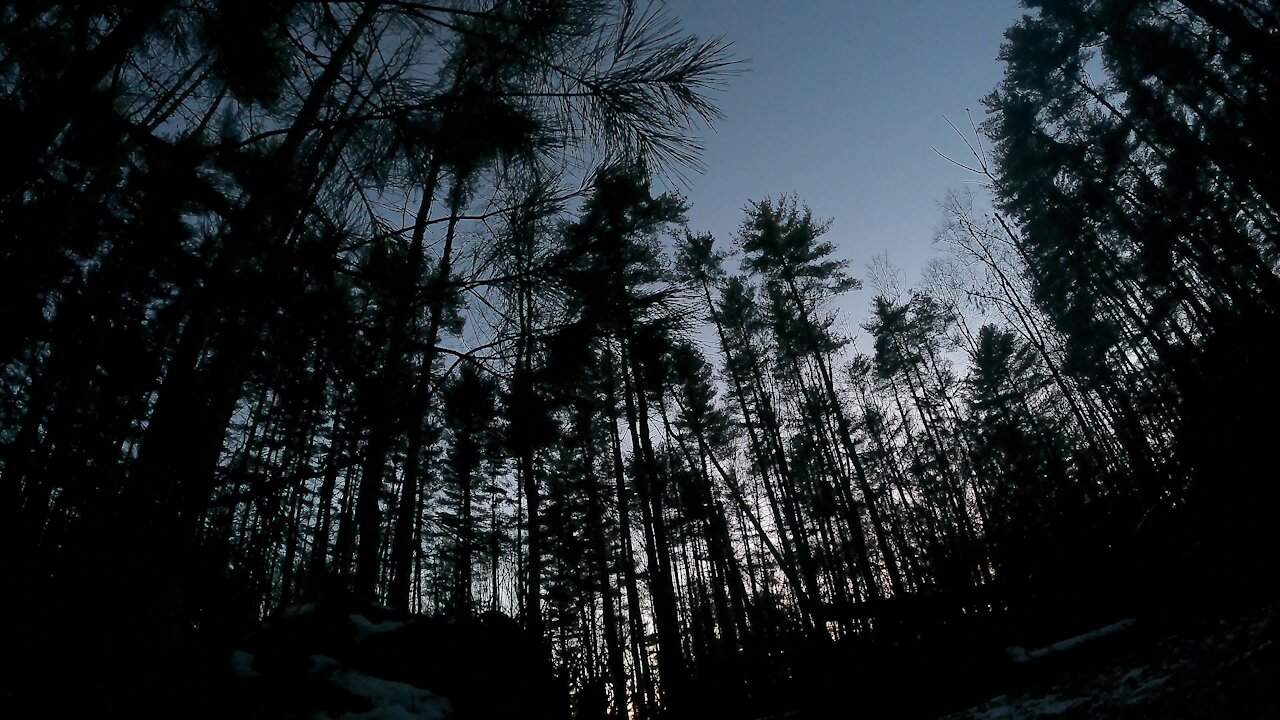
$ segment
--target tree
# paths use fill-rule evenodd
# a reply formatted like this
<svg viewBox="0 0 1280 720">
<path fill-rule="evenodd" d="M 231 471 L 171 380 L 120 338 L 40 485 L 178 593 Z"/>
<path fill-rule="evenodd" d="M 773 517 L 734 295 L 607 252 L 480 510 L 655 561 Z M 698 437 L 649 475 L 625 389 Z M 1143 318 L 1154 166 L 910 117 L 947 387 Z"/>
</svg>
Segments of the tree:
<svg viewBox="0 0 1280 720">
<path fill-rule="evenodd" d="M 11 322 L 0 340 L 0 455 L 6 532 L 33 558 L 23 571 L 46 598 L 67 598 L 66 584 L 81 581 L 104 592 L 99 624 L 104 633 L 146 631 L 156 642 L 137 642 L 139 656 L 162 647 L 243 581 L 245 604 L 265 613 L 304 590 L 346 585 L 404 608 L 421 601 L 434 556 L 423 545 L 430 458 L 452 443 L 434 439 L 443 356 L 462 354 L 447 336 L 487 310 L 467 308 L 520 285 L 520 380 L 507 395 L 521 404 L 535 366 L 535 281 L 573 258 L 545 252 L 548 233 L 533 233 L 524 268 L 494 276 L 470 262 L 501 243 L 475 230 L 499 202 L 556 208 L 566 167 L 637 155 L 665 168 L 694 160 L 694 125 L 716 117 L 707 93 L 731 67 L 722 41 L 689 38 L 660 9 L 639 10 L 629 2 L 481 3 L 447 7 L 416 3 L 248 3 L 9 7 L 0 16 L 0 122 L 22 146 L 0 176 L 1 306 Z M 523 489 L 537 489 L 528 443 L 520 442 Z M 539 635 L 537 562 L 530 564 L 531 626 Z M 529 547 L 538 558 L 536 493 L 531 493 Z M 202 575 L 183 566 L 187 555 L 207 556 Z M 507 348 L 507 337 L 482 339 L 487 347 Z M 211 576 L 226 580 L 225 592 L 208 589 Z"/>
<path fill-rule="evenodd" d="M 498 408 L 498 384 L 470 364 L 465 364 L 443 392 L 443 423 L 451 437 L 445 460 L 445 508 L 437 514 L 438 522 L 445 527 L 449 536 L 449 546 L 446 552 L 453 565 L 452 573 L 451 614 L 461 617 L 468 617 L 473 611 L 474 568 L 476 557 L 483 548 L 480 537 L 478 516 L 481 510 L 478 495 L 484 479 L 482 472 L 494 457 L 499 445 L 500 431 L 496 425 Z"/>
<path fill-rule="evenodd" d="M 818 239 L 828 231 L 831 223 L 815 221 L 810 210 L 793 198 L 783 198 L 776 202 L 767 199 L 750 205 L 738 238 L 746 255 L 744 266 L 761 274 L 772 299 L 779 344 L 798 372 L 801 358 L 808 358 L 817 369 L 822 423 L 835 426 L 826 430 L 839 441 L 871 522 L 871 541 L 879 550 L 894 593 L 902 594 L 903 588 L 896 558 L 886 535 L 874 495 L 854 440 L 850 420 L 836 389 L 829 356 L 841 344 L 827 332 L 830 325 L 817 317 L 821 303 L 832 296 L 860 287 L 860 283 L 843 272 L 847 263 L 829 258 L 835 247 L 829 242 Z M 878 598 L 881 593 L 866 553 L 866 538 L 857 520 L 858 531 L 853 539 L 867 595 Z M 837 490 L 846 491 L 850 483 L 845 477 L 836 480 Z M 852 495 L 845 496 L 846 510 L 854 514 Z"/>
</svg>

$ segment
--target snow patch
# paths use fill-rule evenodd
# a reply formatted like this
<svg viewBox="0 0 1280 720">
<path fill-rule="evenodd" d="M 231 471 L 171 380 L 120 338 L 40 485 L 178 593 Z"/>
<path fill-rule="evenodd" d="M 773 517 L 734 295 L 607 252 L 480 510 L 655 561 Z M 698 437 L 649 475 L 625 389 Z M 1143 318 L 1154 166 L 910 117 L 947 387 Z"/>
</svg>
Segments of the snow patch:
<svg viewBox="0 0 1280 720">
<path fill-rule="evenodd" d="M 294 617 L 304 615 L 313 612 L 316 608 L 316 603 L 305 603 L 303 604 L 287 607 L 283 612 L 283 617 Z"/>
<path fill-rule="evenodd" d="M 334 685 L 351 694 L 368 700 L 372 706 L 368 711 L 343 713 L 335 720 L 442 720 L 452 714 L 452 707 L 449 701 L 436 695 L 432 692 L 408 684 L 370 676 L 345 667 L 337 660 L 331 657 L 316 655 L 311 657 L 313 673 L 328 675 L 327 680 Z M 318 718 L 334 719 L 332 715 L 317 715 Z"/>
<path fill-rule="evenodd" d="M 1039 715 L 1047 715 L 1051 716 L 1060 715 L 1066 712 L 1076 706 L 1088 702 L 1083 698 L 1073 698 L 1058 700 L 1054 694 L 1048 697 L 1040 700 L 1038 704 L 1032 706 L 1035 713 Z"/>
<path fill-rule="evenodd" d="M 328 656 L 314 655 L 310 657 L 312 662 L 311 672 L 316 673 L 321 673 L 329 671 L 334 671 L 341 668 L 342 664 L 337 660 Z"/>
<path fill-rule="evenodd" d="M 1148 667 L 1144 665 L 1132 668 L 1120 678 L 1120 683 L 1141 682 L 1143 676 L 1146 674 Z M 1103 675 L 1098 677 L 1105 679 L 1105 675 Z"/>
<path fill-rule="evenodd" d="M 450 703 L 431 692 L 407 684 L 369 676 L 350 670 L 343 670 L 334 673 L 329 679 L 332 683 L 355 695 L 366 698 L 373 703 L 373 709 L 359 713 L 344 713 L 340 720 L 442 720 L 452 712 Z"/>
<path fill-rule="evenodd" d="M 376 623 L 371 621 L 361 614 L 349 614 L 349 619 L 355 628 L 357 641 L 362 640 L 373 635 L 394 631 L 403 627 L 405 623 L 397 621 L 387 621 Z"/>
<path fill-rule="evenodd" d="M 1129 702 L 1132 703 L 1140 699 L 1140 696 L 1163 685 L 1169 680 L 1168 676 L 1155 677 L 1144 682 L 1135 689 L 1134 693 L 1134 697 L 1130 698 Z"/>
<path fill-rule="evenodd" d="M 238 676 L 242 678 L 248 679 L 261 677 L 261 674 L 253 668 L 255 657 L 253 654 L 241 650 L 237 650 L 232 652 L 229 664 L 233 672 Z"/>
<path fill-rule="evenodd" d="M 972 720 L 1024 720 L 1036 718 L 1059 716 L 1088 701 L 1084 698 L 1059 698 L 1055 693 L 1042 698 L 1028 698 L 1024 696 L 1013 701 L 1006 696 L 1000 696 L 989 701 L 989 706 L 981 712 L 975 712 L 968 716 Z"/>
</svg>

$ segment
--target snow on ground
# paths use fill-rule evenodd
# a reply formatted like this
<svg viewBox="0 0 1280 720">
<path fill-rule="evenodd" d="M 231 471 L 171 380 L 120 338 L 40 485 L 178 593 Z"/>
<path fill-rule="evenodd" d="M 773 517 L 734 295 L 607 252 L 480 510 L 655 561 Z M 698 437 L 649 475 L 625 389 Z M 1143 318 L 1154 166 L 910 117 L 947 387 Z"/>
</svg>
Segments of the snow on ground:
<svg viewBox="0 0 1280 720">
<path fill-rule="evenodd" d="M 237 676 L 247 679 L 261 677 L 260 673 L 254 669 L 255 655 L 241 650 L 236 650 L 231 654 L 230 665 L 232 670 Z"/>
<path fill-rule="evenodd" d="M 373 702 L 373 708 L 365 712 L 355 713 L 349 712 L 342 715 L 340 720 L 441 720 L 451 713 L 450 703 L 428 691 L 403 683 L 385 680 L 348 670 L 336 672 L 330 679 L 332 683 L 354 694 L 365 698 Z"/>
<path fill-rule="evenodd" d="M 405 622 L 393 621 L 373 622 L 362 615 L 353 613 L 348 616 L 350 621 L 355 628 L 356 632 L 356 640 L 361 641 L 373 635 L 394 631 L 404 627 Z"/>
<path fill-rule="evenodd" d="M 1115 706 L 1137 706 L 1149 701 L 1151 693 L 1155 692 L 1169 680 L 1168 676 L 1153 676 L 1147 667 L 1119 668 L 1097 675 L 1096 684 L 1075 690 L 1075 698 L 1054 691 L 1041 697 L 1022 695 L 1017 697 L 999 696 L 982 705 L 951 717 L 956 720 L 1021 720 L 1066 716 L 1073 717 L 1094 717 L 1090 709 L 1100 705 Z M 1070 712 L 1078 709 L 1085 712 Z"/>
<path fill-rule="evenodd" d="M 1005 696 L 997 697 L 990 701 L 985 709 L 975 714 L 964 716 L 975 720 L 1014 720 L 1022 718 L 1049 717 L 1061 715 L 1076 706 L 1087 702 L 1086 698 L 1059 698 L 1055 693 L 1042 698 L 1029 698 L 1025 696 L 1013 700 Z"/>
<path fill-rule="evenodd" d="M 338 660 L 323 656 L 312 656 L 312 669 L 315 674 L 327 674 L 328 682 L 353 695 L 363 698 L 372 704 L 371 709 L 361 712 L 345 712 L 336 720 L 442 720 L 451 714 L 452 708 L 448 700 L 440 697 L 429 691 L 403 683 L 367 675 L 345 667 Z M 334 717 L 330 715 L 318 715 L 314 720 Z"/>
<path fill-rule="evenodd" d="M 289 607 L 284 610 L 283 615 L 285 617 L 298 617 L 312 612 L 316 609 L 317 605 L 309 602 L 298 605 L 294 605 Z"/>
<path fill-rule="evenodd" d="M 1112 659 L 1112 664 L 1061 672 L 1050 685 L 1016 696 L 1002 695 L 958 713 L 947 716 L 944 720 L 1031 720 L 1039 718 L 1110 718 L 1118 720 L 1159 717 L 1198 718 L 1241 717 L 1280 717 L 1280 653 L 1276 649 L 1276 639 L 1280 632 L 1280 608 L 1271 607 L 1244 618 L 1220 621 L 1216 626 L 1188 631 L 1137 646 Z M 1082 638 L 1118 632 L 1114 625 L 1054 645 L 1054 654 L 1063 653 L 1083 642 Z M 1042 655 L 1024 652 L 1026 662 Z M 1011 658 L 1018 663 L 1018 653 L 1010 652 Z"/>
<path fill-rule="evenodd" d="M 309 674 L 335 687 L 344 693 L 366 701 L 370 708 L 357 712 L 349 711 L 336 715 L 319 711 L 310 717 L 314 720 L 444 720 L 452 715 L 452 706 L 450 702 L 430 691 L 404 683 L 363 674 L 328 656 L 312 655 Z M 262 682 L 263 675 L 255 668 L 256 656 L 240 649 L 232 652 L 229 663 L 232 672 L 241 679 Z M 402 623 L 372 623 L 362 617 L 365 623 L 374 628 L 371 632 L 384 632 L 393 629 L 380 626 Z"/>
</svg>

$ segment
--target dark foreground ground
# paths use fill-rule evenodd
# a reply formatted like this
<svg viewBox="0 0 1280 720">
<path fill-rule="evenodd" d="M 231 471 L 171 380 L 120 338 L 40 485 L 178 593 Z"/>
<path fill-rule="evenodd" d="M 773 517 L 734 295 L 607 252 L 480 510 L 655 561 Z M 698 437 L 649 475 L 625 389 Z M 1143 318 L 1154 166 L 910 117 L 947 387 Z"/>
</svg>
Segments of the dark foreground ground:
<svg viewBox="0 0 1280 720">
<path fill-rule="evenodd" d="M 928 629 L 919 622 L 905 623 L 868 644 L 795 646 L 786 654 L 786 686 L 716 682 L 714 677 L 692 678 L 684 718 L 725 718 L 731 720 L 806 720 L 825 718 L 962 720 L 1207 718 L 1280 718 L 1280 606 L 1267 582 L 1228 593 L 1225 582 L 1201 582 L 1202 592 L 1172 592 L 1168 585 L 1147 584 L 1142 600 L 1087 612 L 1081 604 L 1033 613 L 1039 624 L 980 617 Z M 85 641 L 56 635 L 75 623 L 12 623 L 48 640 L 42 657 L 33 643 L 7 645 L 17 662 L 0 682 L 0 717 L 162 717 L 267 719 L 430 720 L 485 718 L 600 719 L 600 712 L 574 715 L 572 695 L 533 639 L 513 619 L 494 613 L 463 621 L 407 615 L 363 603 L 333 600 L 297 605 L 250 632 L 200 633 L 183 653 L 146 657 L 125 643 L 93 654 Z M 1093 631 L 1119 622 L 1124 629 L 1098 637 Z M 1091 638 L 1062 649 L 1062 640 L 1083 635 Z M 1260 578 L 1256 570 L 1235 577 Z"/>
<path fill-rule="evenodd" d="M 1151 623 L 1145 629 L 1140 622 L 1121 636 L 1099 640 L 1096 647 L 1081 646 L 1078 650 L 1026 663 L 1023 677 L 1010 684 L 1008 692 L 962 711 L 946 715 L 946 720 L 1021 720 L 1025 718 L 1100 718 L 1123 720 L 1154 718 L 1238 718 L 1247 719 L 1280 718 L 1280 606 L 1274 605 L 1214 619 L 1188 618 Z"/>
</svg>

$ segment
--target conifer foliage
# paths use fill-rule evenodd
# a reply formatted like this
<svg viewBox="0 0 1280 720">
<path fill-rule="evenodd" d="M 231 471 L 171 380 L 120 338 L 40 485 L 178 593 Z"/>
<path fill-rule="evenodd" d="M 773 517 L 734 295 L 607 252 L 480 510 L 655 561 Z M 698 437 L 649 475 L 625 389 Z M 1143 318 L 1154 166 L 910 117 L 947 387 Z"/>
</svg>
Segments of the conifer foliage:
<svg viewBox="0 0 1280 720">
<path fill-rule="evenodd" d="M 602 0 L 302 3 L 193 1 L 132 4 L 10 3 L 0 5 L 0 279 L 0 535 L 18 560 L 2 608 L 19 622 L 10 647 L 26 659 L 12 697 L 60 693 L 87 716 L 158 707 L 200 681 L 179 677 L 169 657 L 225 667 L 225 644 L 300 603 L 326 598 L 448 620 L 446 633 L 515 620 L 576 699 L 579 715 L 652 718 L 788 712 L 852 662 L 962 646 L 965 631 L 997 638 L 1048 632 L 1150 602 L 1175 587 L 1244 587 L 1251 570 L 1278 559 L 1266 523 L 1279 508 L 1268 449 L 1280 390 L 1267 347 L 1280 327 L 1280 188 L 1274 119 L 1280 72 L 1280 16 L 1271 2 L 1209 0 L 1031 0 L 1001 50 L 1007 69 L 973 145 L 973 167 L 991 196 L 950 196 L 937 259 L 914 290 L 874 270 L 863 337 L 851 337 L 835 303 L 861 288 L 826 221 L 793 195 L 749 201 L 732 239 L 688 228 L 686 200 L 656 182 L 698 168 L 697 130 L 718 117 L 712 92 L 736 69 L 725 42 L 689 36 L 661 6 Z M 873 660 L 857 666 L 889 696 L 914 682 L 905 668 Z"/>
</svg>

